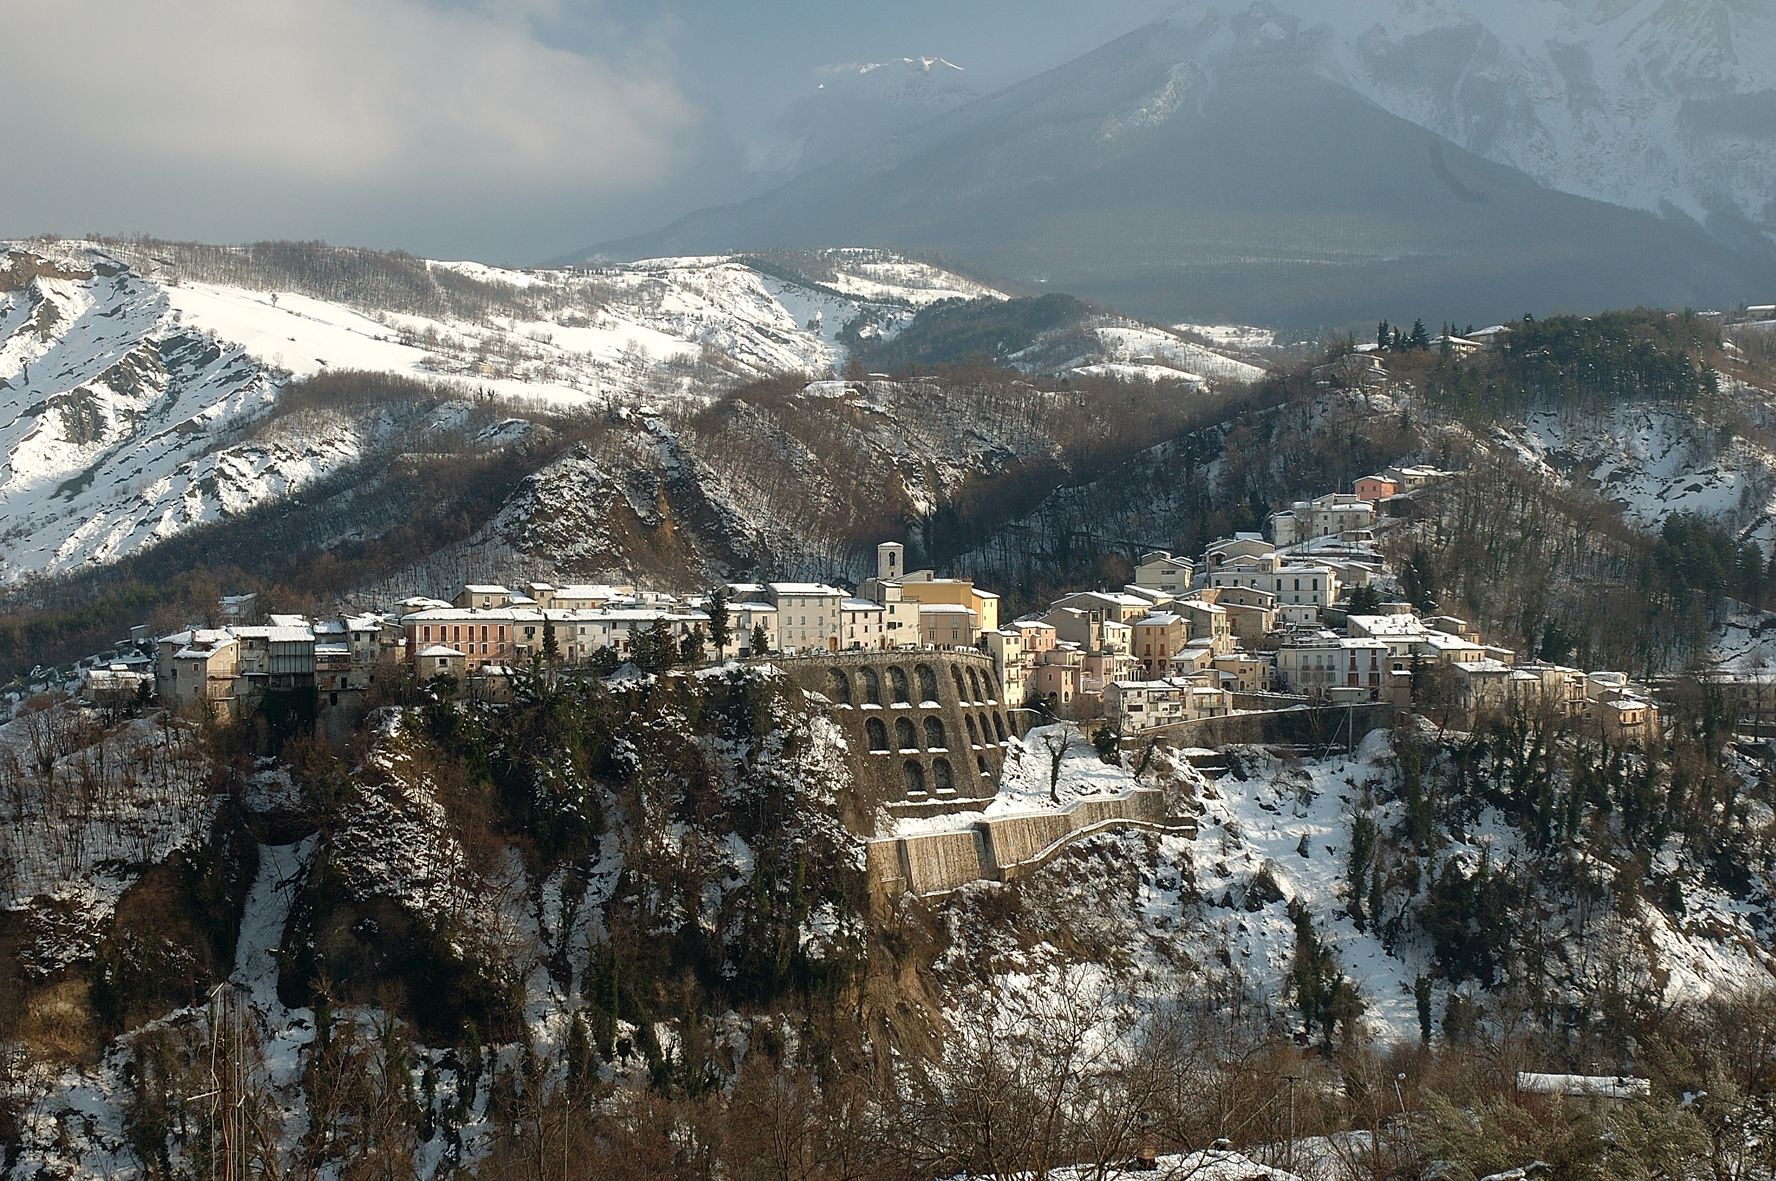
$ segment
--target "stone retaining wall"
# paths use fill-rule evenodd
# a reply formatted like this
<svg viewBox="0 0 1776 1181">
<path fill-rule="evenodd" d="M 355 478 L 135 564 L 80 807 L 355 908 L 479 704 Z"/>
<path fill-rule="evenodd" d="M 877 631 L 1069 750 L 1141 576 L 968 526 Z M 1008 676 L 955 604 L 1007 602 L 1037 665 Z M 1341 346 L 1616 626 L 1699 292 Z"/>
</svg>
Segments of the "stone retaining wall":
<svg viewBox="0 0 1776 1181">
<path fill-rule="evenodd" d="M 1077 839 L 1093 831 L 1126 826 L 1191 830 L 1190 822 L 1167 820 L 1163 794 L 1155 789 L 1137 789 L 1124 796 L 1081 799 L 1068 810 L 980 819 L 966 829 L 873 840 L 867 845 L 867 865 L 875 901 L 888 904 L 906 892 L 926 896 L 945 894 L 975 880 L 1010 881 L 1042 864 Z"/>
</svg>

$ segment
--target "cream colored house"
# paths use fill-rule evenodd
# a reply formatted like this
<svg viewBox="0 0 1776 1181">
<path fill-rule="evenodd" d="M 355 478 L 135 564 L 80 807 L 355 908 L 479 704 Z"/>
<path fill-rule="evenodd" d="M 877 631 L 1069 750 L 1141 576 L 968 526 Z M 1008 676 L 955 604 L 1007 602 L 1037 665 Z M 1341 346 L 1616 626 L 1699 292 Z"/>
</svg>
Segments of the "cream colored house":
<svg viewBox="0 0 1776 1181">
<path fill-rule="evenodd" d="M 845 650 L 879 650 L 888 646 L 884 605 L 864 598 L 848 597 L 840 602 L 840 649 Z"/>
<path fill-rule="evenodd" d="M 1181 614 L 1157 611 L 1131 624 L 1131 650 L 1139 665 L 1142 675 L 1150 678 L 1162 676 L 1170 670 L 1172 657 L 1181 650 L 1190 637 L 1190 626 Z"/>
<path fill-rule="evenodd" d="M 194 629 L 159 638 L 157 643 L 156 688 L 161 700 L 177 709 L 196 710 L 204 707 L 220 712 L 231 711 L 238 677 L 239 645 L 226 630 Z"/>
<path fill-rule="evenodd" d="M 766 585 L 766 593 L 778 612 L 778 644 L 784 652 L 838 651 L 841 646 L 841 604 L 850 597 L 836 587 L 819 583 L 773 582 Z"/>
<path fill-rule="evenodd" d="M 918 606 L 918 643 L 926 647 L 973 647 L 980 633 L 978 618 L 974 610 L 961 604 L 921 602 Z"/>
<path fill-rule="evenodd" d="M 1136 586 L 1163 592 L 1175 596 L 1180 595 L 1190 589 L 1195 574 L 1195 564 L 1190 559 L 1173 556 L 1169 551 L 1155 550 L 1143 555 L 1136 567 L 1134 581 Z"/>
</svg>

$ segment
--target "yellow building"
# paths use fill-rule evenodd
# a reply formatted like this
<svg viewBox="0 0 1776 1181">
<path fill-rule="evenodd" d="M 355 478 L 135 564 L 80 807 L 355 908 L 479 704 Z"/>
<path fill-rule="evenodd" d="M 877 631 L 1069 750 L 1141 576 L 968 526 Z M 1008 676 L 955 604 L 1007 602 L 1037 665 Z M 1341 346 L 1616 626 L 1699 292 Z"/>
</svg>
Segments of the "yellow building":
<svg viewBox="0 0 1776 1181">
<path fill-rule="evenodd" d="M 939 578 L 930 570 L 906 571 L 904 567 L 904 545 L 890 542 L 878 545 L 877 577 L 865 582 L 861 590 L 864 597 L 885 605 L 892 596 L 885 593 L 888 587 L 899 587 L 900 599 L 925 607 L 960 607 L 973 612 L 974 633 L 996 630 L 999 625 L 999 597 L 996 593 L 976 587 L 971 578 Z"/>
</svg>

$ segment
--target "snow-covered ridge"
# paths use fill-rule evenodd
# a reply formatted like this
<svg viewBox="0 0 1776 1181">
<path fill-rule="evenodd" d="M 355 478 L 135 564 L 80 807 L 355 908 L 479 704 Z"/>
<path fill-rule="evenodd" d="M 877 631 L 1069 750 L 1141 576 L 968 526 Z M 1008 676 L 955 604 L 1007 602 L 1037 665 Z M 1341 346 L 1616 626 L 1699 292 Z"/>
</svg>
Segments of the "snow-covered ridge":
<svg viewBox="0 0 1776 1181">
<path fill-rule="evenodd" d="M 1210 85 L 1230 58 L 1256 51 L 1307 52 L 1321 74 L 1351 87 L 1390 112 L 1561 191 L 1655 212 L 1674 210 L 1697 220 L 1744 219 L 1776 237 L 1776 206 L 1770 196 L 1776 175 L 1776 7 L 1761 0 L 1381 0 L 1191 0 L 1170 18 L 1167 34 L 1183 57 L 1164 88 L 1121 121 L 1137 123 L 1170 113 L 1192 87 Z"/>
<path fill-rule="evenodd" d="M 940 56 L 927 55 L 829 65 L 817 71 L 814 92 L 796 102 L 746 149 L 746 171 L 767 176 L 786 177 L 849 155 L 865 145 L 882 141 L 979 96 L 964 79 L 964 68 Z"/>
<path fill-rule="evenodd" d="M 668 259 L 571 271 L 516 271 L 463 262 L 423 264 L 506 293 L 485 316 L 455 316 L 277 289 L 276 281 L 206 282 L 170 247 L 69 242 L 7 246 L 0 263 L 0 583 L 115 560 L 169 536 L 283 496 L 365 458 L 381 441 L 361 420 L 268 419 L 289 380 L 340 370 L 372 371 L 435 383 L 445 396 L 459 390 L 465 406 L 490 397 L 554 413 L 590 412 L 621 404 L 714 396 L 734 384 L 780 373 L 831 373 L 845 356 L 838 334 L 855 321 L 865 333 L 893 332 L 921 306 L 942 298 L 991 294 L 981 285 L 931 266 L 870 252 L 832 252 L 819 259 L 820 278 L 799 281 L 788 269 L 762 270 L 733 257 Z M 447 432 L 462 424 L 448 413 L 433 425 Z"/>
</svg>

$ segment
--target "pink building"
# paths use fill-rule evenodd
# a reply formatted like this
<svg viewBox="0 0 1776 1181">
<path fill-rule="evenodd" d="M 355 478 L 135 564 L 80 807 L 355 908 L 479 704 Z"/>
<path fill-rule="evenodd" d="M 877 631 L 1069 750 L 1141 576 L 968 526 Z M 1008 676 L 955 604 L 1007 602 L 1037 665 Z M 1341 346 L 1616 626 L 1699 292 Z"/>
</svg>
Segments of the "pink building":
<svg viewBox="0 0 1776 1181">
<path fill-rule="evenodd" d="M 1399 487 L 1395 481 L 1379 475 L 1369 475 L 1356 480 L 1353 491 L 1359 499 L 1376 502 L 1399 493 Z"/>
</svg>

